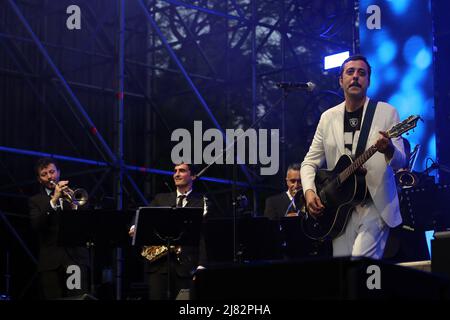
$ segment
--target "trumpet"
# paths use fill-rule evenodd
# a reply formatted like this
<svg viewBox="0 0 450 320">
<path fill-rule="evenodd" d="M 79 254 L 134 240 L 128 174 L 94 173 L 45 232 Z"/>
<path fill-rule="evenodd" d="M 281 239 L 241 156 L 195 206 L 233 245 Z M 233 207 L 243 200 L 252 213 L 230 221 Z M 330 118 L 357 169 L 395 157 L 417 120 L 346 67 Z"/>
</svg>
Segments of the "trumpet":
<svg viewBox="0 0 450 320">
<path fill-rule="evenodd" d="M 81 188 L 78 188 L 74 190 L 67 188 L 67 189 L 62 191 L 63 195 L 63 200 L 64 200 L 73 205 L 80 206 L 82 206 L 87 203 L 88 199 L 88 194 L 86 190 Z M 57 183 L 53 181 L 49 182 L 56 187 Z"/>
</svg>

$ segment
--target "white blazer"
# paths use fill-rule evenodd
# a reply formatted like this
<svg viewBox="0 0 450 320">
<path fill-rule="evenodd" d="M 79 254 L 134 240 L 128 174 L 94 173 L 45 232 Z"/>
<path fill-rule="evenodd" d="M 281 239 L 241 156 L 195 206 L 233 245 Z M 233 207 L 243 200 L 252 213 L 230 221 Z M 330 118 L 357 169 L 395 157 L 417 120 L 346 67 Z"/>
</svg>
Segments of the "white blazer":
<svg viewBox="0 0 450 320">
<path fill-rule="evenodd" d="M 316 192 L 314 181 L 316 170 L 322 167 L 326 161 L 326 169 L 333 169 L 341 156 L 345 154 L 344 137 L 344 122 L 345 106 L 344 102 L 326 111 L 322 114 L 309 150 L 301 166 L 301 179 L 304 192 L 310 189 Z M 405 161 L 403 140 L 399 137 L 391 139 L 395 149 L 392 159 L 388 161 L 382 153 L 377 152 L 363 165 L 367 170 L 366 180 L 367 186 L 376 208 L 388 226 L 394 227 L 402 223 L 395 180 L 393 170 L 401 168 Z M 383 102 L 379 102 L 376 109 L 369 134 L 366 149 L 375 143 L 380 136 L 379 131 L 386 131 L 399 122 L 399 116 L 397 110 L 392 106 Z M 367 108 L 369 98 L 367 98 L 363 109 L 363 121 Z"/>
</svg>

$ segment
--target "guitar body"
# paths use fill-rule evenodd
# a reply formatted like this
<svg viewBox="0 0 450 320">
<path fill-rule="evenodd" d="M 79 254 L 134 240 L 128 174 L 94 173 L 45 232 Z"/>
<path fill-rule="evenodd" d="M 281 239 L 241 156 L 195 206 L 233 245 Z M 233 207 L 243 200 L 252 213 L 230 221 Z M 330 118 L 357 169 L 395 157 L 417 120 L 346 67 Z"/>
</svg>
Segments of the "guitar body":
<svg viewBox="0 0 450 320">
<path fill-rule="evenodd" d="M 321 240 L 337 238 L 343 232 L 350 214 L 355 206 L 363 202 L 366 197 L 368 192 L 365 180 L 365 176 L 357 174 L 352 175 L 342 183 L 339 180 L 338 175 L 353 163 L 352 157 L 346 155 L 341 156 L 333 170 L 320 170 L 316 173 L 315 182 L 317 193 L 325 208 L 322 215 L 318 217 L 313 217 L 309 214 L 303 221 L 303 230 L 308 237 L 315 240 Z"/>
<path fill-rule="evenodd" d="M 320 170 L 316 173 L 315 182 L 317 193 L 325 208 L 321 216 L 316 217 L 306 214 L 302 220 L 302 227 L 305 235 L 312 239 L 317 240 L 333 239 L 342 234 L 352 211 L 355 206 L 362 203 L 365 199 L 368 193 L 364 175 L 358 174 L 358 169 L 374 154 L 378 151 L 375 144 L 366 149 L 354 162 L 350 156 L 346 155 L 341 156 L 333 170 Z M 412 115 L 400 123 L 396 124 L 386 132 L 387 138 L 395 138 L 415 127 L 420 117 Z"/>
</svg>

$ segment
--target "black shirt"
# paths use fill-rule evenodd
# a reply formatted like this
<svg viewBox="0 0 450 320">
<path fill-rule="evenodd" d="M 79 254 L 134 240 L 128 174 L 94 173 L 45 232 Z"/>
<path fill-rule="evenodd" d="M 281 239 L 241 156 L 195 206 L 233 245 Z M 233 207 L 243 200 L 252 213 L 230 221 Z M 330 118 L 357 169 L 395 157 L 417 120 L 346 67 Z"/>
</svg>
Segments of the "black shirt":
<svg viewBox="0 0 450 320">
<path fill-rule="evenodd" d="M 363 107 L 360 107 L 359 109 L 353 112 L 349 112 L 345 109 L 344 122 L 344 143 L 346 152 L 348 155 L 352 155 L 352 151 L 354 143 L 355 133 L 358 131 L 360 131 L 362 119 Z M 359 133 L 358 136 L 359 138 Z"/>
</svg>

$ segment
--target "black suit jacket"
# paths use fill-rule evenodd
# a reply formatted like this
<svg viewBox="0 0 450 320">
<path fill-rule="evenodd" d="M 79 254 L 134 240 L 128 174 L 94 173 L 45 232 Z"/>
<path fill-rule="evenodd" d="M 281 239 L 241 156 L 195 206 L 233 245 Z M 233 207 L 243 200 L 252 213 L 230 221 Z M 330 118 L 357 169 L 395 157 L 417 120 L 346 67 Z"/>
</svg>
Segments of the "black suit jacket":
<svg viewBox="0 0 450 320">
<path fill-rule="evenodd" d="M 289 207 L 291 201 L 285 191 L 284 193 L 277 194 L 266 199 L 264 215 L 266 217 L 273 220 L 277 220 L 285 216 L 287 208 Z"/>
<path fill-rule="evenodd" d="M 38 271 L 43 271 L 54 270 L 61 266 L 66 266 L 71 264 L 84 265 L 88 265 L 88 249 L 76 247 L 69 248 L 58 246 L 59 220 L 59 208 L 56 212 L 50 205 L 50 197 L 43 188 L 40 192 L 29 199 L 29 209 L 32 228 L 37 232 L 39 244 L 39 254 Z M 64 210 L 70 210 L 67 205 L 64 208 Z"/>
<path fill-rule="evenodd" d="M 176 206 L 177 203 L 176 192 L 172 192 L 170 193 L 163 193 L 157 194 L 153 200 L 150 204 L 150 206 L 161 207 L 168 206 L 168 207 L 172 206 Z M 187 201 L 186 207 L 202 207 L 203 209 L 204 203 L 203 196 L 200 194 L 193 192 L 191 192 L 186 199 Z"/>
<path fill-rule="evenodd" d="M 282 235 L 282 241 L 286 243 L 285 254 L 287 258 L 302 258 L 312 256 L 331 256 L 331 241 L 326 241 L 322 242 L 318 241 L 313 241 L 305 236 L 300 224 L 299 225 L 299 220 L 288 218 L 284 220 L 284 225 Z M 282 221 L 291 202 L 286 192 L 283 192 L 267 198 L 265 206 L 264 216 L 272 220 L 280 220 Z M 296 208 L 301 209 L 304 204 L 304 198 L 301 190 L 299 192 L 299 197 L 296 201 Z"/>
<path fill-rule="evenodd" d="M 192 273 L 199 264 L 204 264 L 206 261 L 206 251 L 203 237 L 201 237 L 199 247 L 186 246 L 182 246 L 181 253 L 178 257 L 177 262 L 173 264 L 175 270 L 178 276 L 183 277 L 191 277 Z M 160 207 L 167 207 L 176 206 L 177 199 L 176 192 L 157 194 L 149 206 Z M 204 208 L 204 199 L 202 195 L 194 192 L 192 192 L 186 197 L 187 203 L 185 207 L 195 207 Z M 161 259 L 149 264 L 147 264 L 146 271 L 151 273 L 157 271 L 162 272 L 166 272 L 167 263 L 166 259 Z"/>
</svg>

